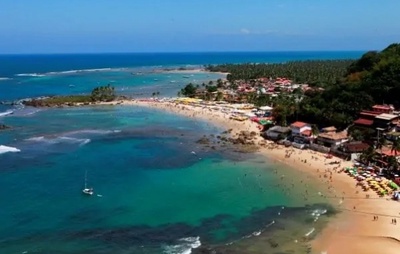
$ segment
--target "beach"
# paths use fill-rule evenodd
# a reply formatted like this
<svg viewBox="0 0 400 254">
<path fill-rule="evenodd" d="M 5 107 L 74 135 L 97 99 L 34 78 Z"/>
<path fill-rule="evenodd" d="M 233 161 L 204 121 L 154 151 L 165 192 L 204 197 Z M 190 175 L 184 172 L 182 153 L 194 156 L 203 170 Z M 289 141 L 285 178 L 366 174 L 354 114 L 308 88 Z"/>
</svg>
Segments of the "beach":
<svg viewBox="0 0 400 254">
<path fill-rule="evenodd" d="M 289 148 L 267 141 L 266 145 L 260 145 L 257 153 L 274 162 L 284 164 L 313 178 L 321 187 L 321 195 L 325 195 L 340 212 L 316 238 L 311 241 L 313 253 L 366 253 L 379 253 L 383 248 L 387 254 L 397 253 L 400 246 L 399 225 L 393 224 L 393 219 L 399 218 L 399 203 L 391 200 L 387 197 L 380 197 L 373 191 L 364 192 L 361 188 L 356 186 L 356 181 L 343 172 L 339 173 L 340 168 L 351 166 L 351 162 L 345 161 L 338 158 L 326 159 L 323 154 L 314 151 Z M 220 111 L 214 110 L 206 106 L 197 106 L 178 104 L 166 101 L 162 102 L 149 100 L 124 100 L 117 103 L 123 105 L 131 105 L 154 108 L 196 119 L 200 119 L 228 130 L 232 129 L 231 136 L 238 135 L 241 131 L 259 132 L 257 124 L 248 120 L 241 122 L 230 119 L 228 115 Z M 261 144 L 265 142 L 262 137 L 258 137 L 256 143 Z M 109 103 L 101 103 L 106 105 L 115 104 L 114 101 Z M 328 164 L 333 161 L 341 164 Z M 374 219 L 376 215 L 379 219 Z"/>
</svg>

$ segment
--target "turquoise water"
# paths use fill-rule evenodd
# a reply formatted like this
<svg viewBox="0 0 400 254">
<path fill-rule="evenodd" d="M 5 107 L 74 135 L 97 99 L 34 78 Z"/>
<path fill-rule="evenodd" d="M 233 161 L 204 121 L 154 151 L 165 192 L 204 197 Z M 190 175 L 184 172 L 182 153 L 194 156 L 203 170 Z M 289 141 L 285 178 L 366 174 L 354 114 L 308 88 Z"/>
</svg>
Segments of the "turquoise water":
<svg viewBox="0 0 400 254">
<path fill-rule="evenodd" d="M 151 253 L 189 253 L 210 248 L 228 253 L 307 253 L 307 239 L 314 236 L 324 226 L 327 216 L 319 216 L 327 211 L 328 215 L 332 210 L 318 194 L 305 197 L 305 193 L 318 193 L 319 189 L 306 176 L 254 155 L 237 153 L 233 149 L 220 147 L 214 139 L 216 150 L 195 143 L 204 135 L 220 134 L 224 130 L 203 122 L 145 108 L 112 106 L 53 109 L 26 108 L 20 105 L 0 105 L 0 123 L 13 127 L 0 133 L 0 144 L 22 150 L 15 153 L 4 153 L 4 146 L 0 148 L 0 253 Z M 200 83 L 221 78 L 221 74 L 162 72 L 163 68 L 230 62 L 279 62 L 292 60 L 354 58 L 363 52 L 276 52 L 254 53 L 160 54 L 4 56 L 0 56 L 0 101 L 12 101 L 24 98 L 50 95 L 87 94 L 96 86 L 110 83 L 115 86 L 119 94 L 137 97 L 149 97 L 154 92 L 160 92 L 160 96 L 174 96 L 181 87 L 189 82 Z M 95 194 L 89 197 L 82 194 L 86 171 L 88 185 L 94 188 Z M 4 116 L 5 110 L 12 110 L 13 114 Z M 314 232 L 305 238 L 308 232 Z"/>
<path fill-rule="evenodd" d="M 15 130 L 3 132 L 0 142 L 22 150 L 18 153 L 5 153 L 0 155 L 1 164 L 0 221 L 0 250 L 4 253 L 86 253 L 182 253 L 199 240 L 203 245 L 225 243 L 237 240 L 262 228 L 277 219 L 277 212 L 283 207 L 302 207 L 307 203 L 294 193 L 290 195 L 282 191 L 281 176 L 273 172 L 278 166 L 254 156 L 235 153 L 231 151 L 220 152 L 203 147 L 195 142 L 204 134 L 220 133 L 224 131 L 203 122 L 195 121 L 157 111 L 135 107 L 110 107 L 98 107 L 43 110 L 29 116 L 9 116 L 4 119 L 6 124 L 15 126 Z M 81 194 L 86 170 L 89 185 L 94 187 L 96 195 L 89 197 Z M 302 215 L 311 217 L 309 209 L 303 208 Z M 190 239 L 190 244 L 182 244 L 183 239 Z M 309 228 L 304 227 L 304 234 Z"/>
</svg>

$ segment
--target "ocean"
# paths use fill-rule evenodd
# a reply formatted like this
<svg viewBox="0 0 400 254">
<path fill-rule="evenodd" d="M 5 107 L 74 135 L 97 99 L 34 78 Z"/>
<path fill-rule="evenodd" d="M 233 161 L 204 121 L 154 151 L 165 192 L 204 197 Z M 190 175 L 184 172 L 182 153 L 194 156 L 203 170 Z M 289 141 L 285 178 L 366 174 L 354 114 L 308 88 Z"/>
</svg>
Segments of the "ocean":
<svg viewBox="0 0 400 254">
<path fill-rule="evenodd" d="M 274 162 L 251 154 L 242 154 L 214 139 L 225 130 L 209 123 L 151 109 L 132 106 L 104 106 L 52 109 L 39 109 L 6 104 L 0 108 L 0 124 L 6 124 L 13 129 L 0 131 L 0 225 L 0 253 L 192 253 L 210 248 L 226 253 L 308 253 L 307 241 L 318 233 L 334 211 L 327 201 L 317 193 L 321 190 L 308 177 Z M 89 93 L 94 86 L 112 83 L 120 94 L 149 98 L 152 92 L 159 91 L 161 96 L 174 96 L 181 87 L 189 82 L 205 82 L 222 78 L 220 74 L 195 72 L 191 73 L 165 72 L 164 68 L 190 67 L 223 62 L 276 62 L 294 60 L 352 58 L 359 56 L 362 52 L 289 52 L 279 53 L 137 54 L 0 56 L 0 101 L 11 101 L 39 96 Z M 204 134 L 214 140 L 214 147 L 196 143 Z M 94 196 L 84 196 L 81 191 L 85 183 L 85 174 L 88 187 L 94 187 Z M 316 194 L 305 199 L 305 191 Z"/>
</svg>

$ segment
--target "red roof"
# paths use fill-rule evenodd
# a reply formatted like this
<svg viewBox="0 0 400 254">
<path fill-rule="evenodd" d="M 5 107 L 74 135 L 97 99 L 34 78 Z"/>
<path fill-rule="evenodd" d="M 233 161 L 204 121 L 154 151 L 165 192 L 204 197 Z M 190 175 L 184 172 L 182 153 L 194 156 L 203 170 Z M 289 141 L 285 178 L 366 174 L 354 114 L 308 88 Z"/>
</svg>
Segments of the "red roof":
<svg viewBox="0 0 400 254">
<path fill-rule="evenodd" d="M 301 128 L 307 125 L 308 124 L 303 122 L 297 121 L 293 123 L 292 122 L 291 127 L 300 128 Z"/>
<path fill-rule="evenodd" d="M 386 105 L 375 105 L 374 104 L 373 109 L 378 109 L 389 110 L 392 108 L 390 106 Z"/>
<path fill-rule="evenodd" d="M 369 126 L 373 124 L 373 120 L 366 119 L 362 118 L 360 118 L 356 120 L 355 119 L 354 124 L 364 125 Z"/>
<path fill-rule="evenodd" d="M 310 137 L 308 136 L 311 136 L 312 132 L 311 130 L 310 130 L 305 130 L 301 132 L 302 135 Z"/>
<path fill-rule="evenodd" d="M 400 156 L 400 151 L 397 151 L 397 152 L 391 149 L 382 149 L 381 154 L 388 156 Z"/>
</svg>

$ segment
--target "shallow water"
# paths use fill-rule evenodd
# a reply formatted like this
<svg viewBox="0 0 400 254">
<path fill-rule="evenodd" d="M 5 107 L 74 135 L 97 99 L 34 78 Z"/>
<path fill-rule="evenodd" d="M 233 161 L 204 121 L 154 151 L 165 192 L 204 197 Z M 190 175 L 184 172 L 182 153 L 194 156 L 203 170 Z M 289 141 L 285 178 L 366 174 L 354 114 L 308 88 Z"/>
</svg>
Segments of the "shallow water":
<svg viewBox="0 0 400 254">
<path fill-rule="evenodd" d="M 183 253 L 192 247 L 224 245 L 235 241 L 230 247 L 243 246 L 256 240 L 237 241 L 248 235 L 262 230 L 274 220 L 274 225 L 266 228 L 264 233 L 254 239 L 267 235 L 278 237 L 282 225 L 290 236 L 295 229 L 304 235 L 313 227 L 312 211 L 323 205 L 317 205 L 313 210 L 305 206 L 326 202 L 318 195 L 308 200 L 303 200 L 304 187 L 312 192 L 314 185 L 304 186 L 297 182 L 301 179 L 308 181 L 305 176 L 293 177 L 296 181 L 282 176 L 291 174 L 289 170 L 252 155 L 237 154 L 232 161 L 232 151 L 222 152 L 208 149 L 195 143 L 203 134 L 219 133 L 223 131 L 204 122 L 187 119 L 155 110 L 136 107 L 107 106 L 97 107 L 42 110 L 36 114 L 5 117 L 5 123 L 16 127 L 12 130 L 1 133 L 0 143 L 17 148 L 22 152 L 1 154 L 0 204 L 4 209 L 0 209 L 0 250 L 5 253 L 29 251 L 27 253 L 162 253 Z M 94 187 L 96 195 L 89 197 L 81 194 L 86 170 L 89 185 Z M 300 215 L 311 220 L 302 223 L 290 224 Z M 280 221 L 278 213 L 284 207 L 282 214 L 297 214 Z"/>
</svg>

